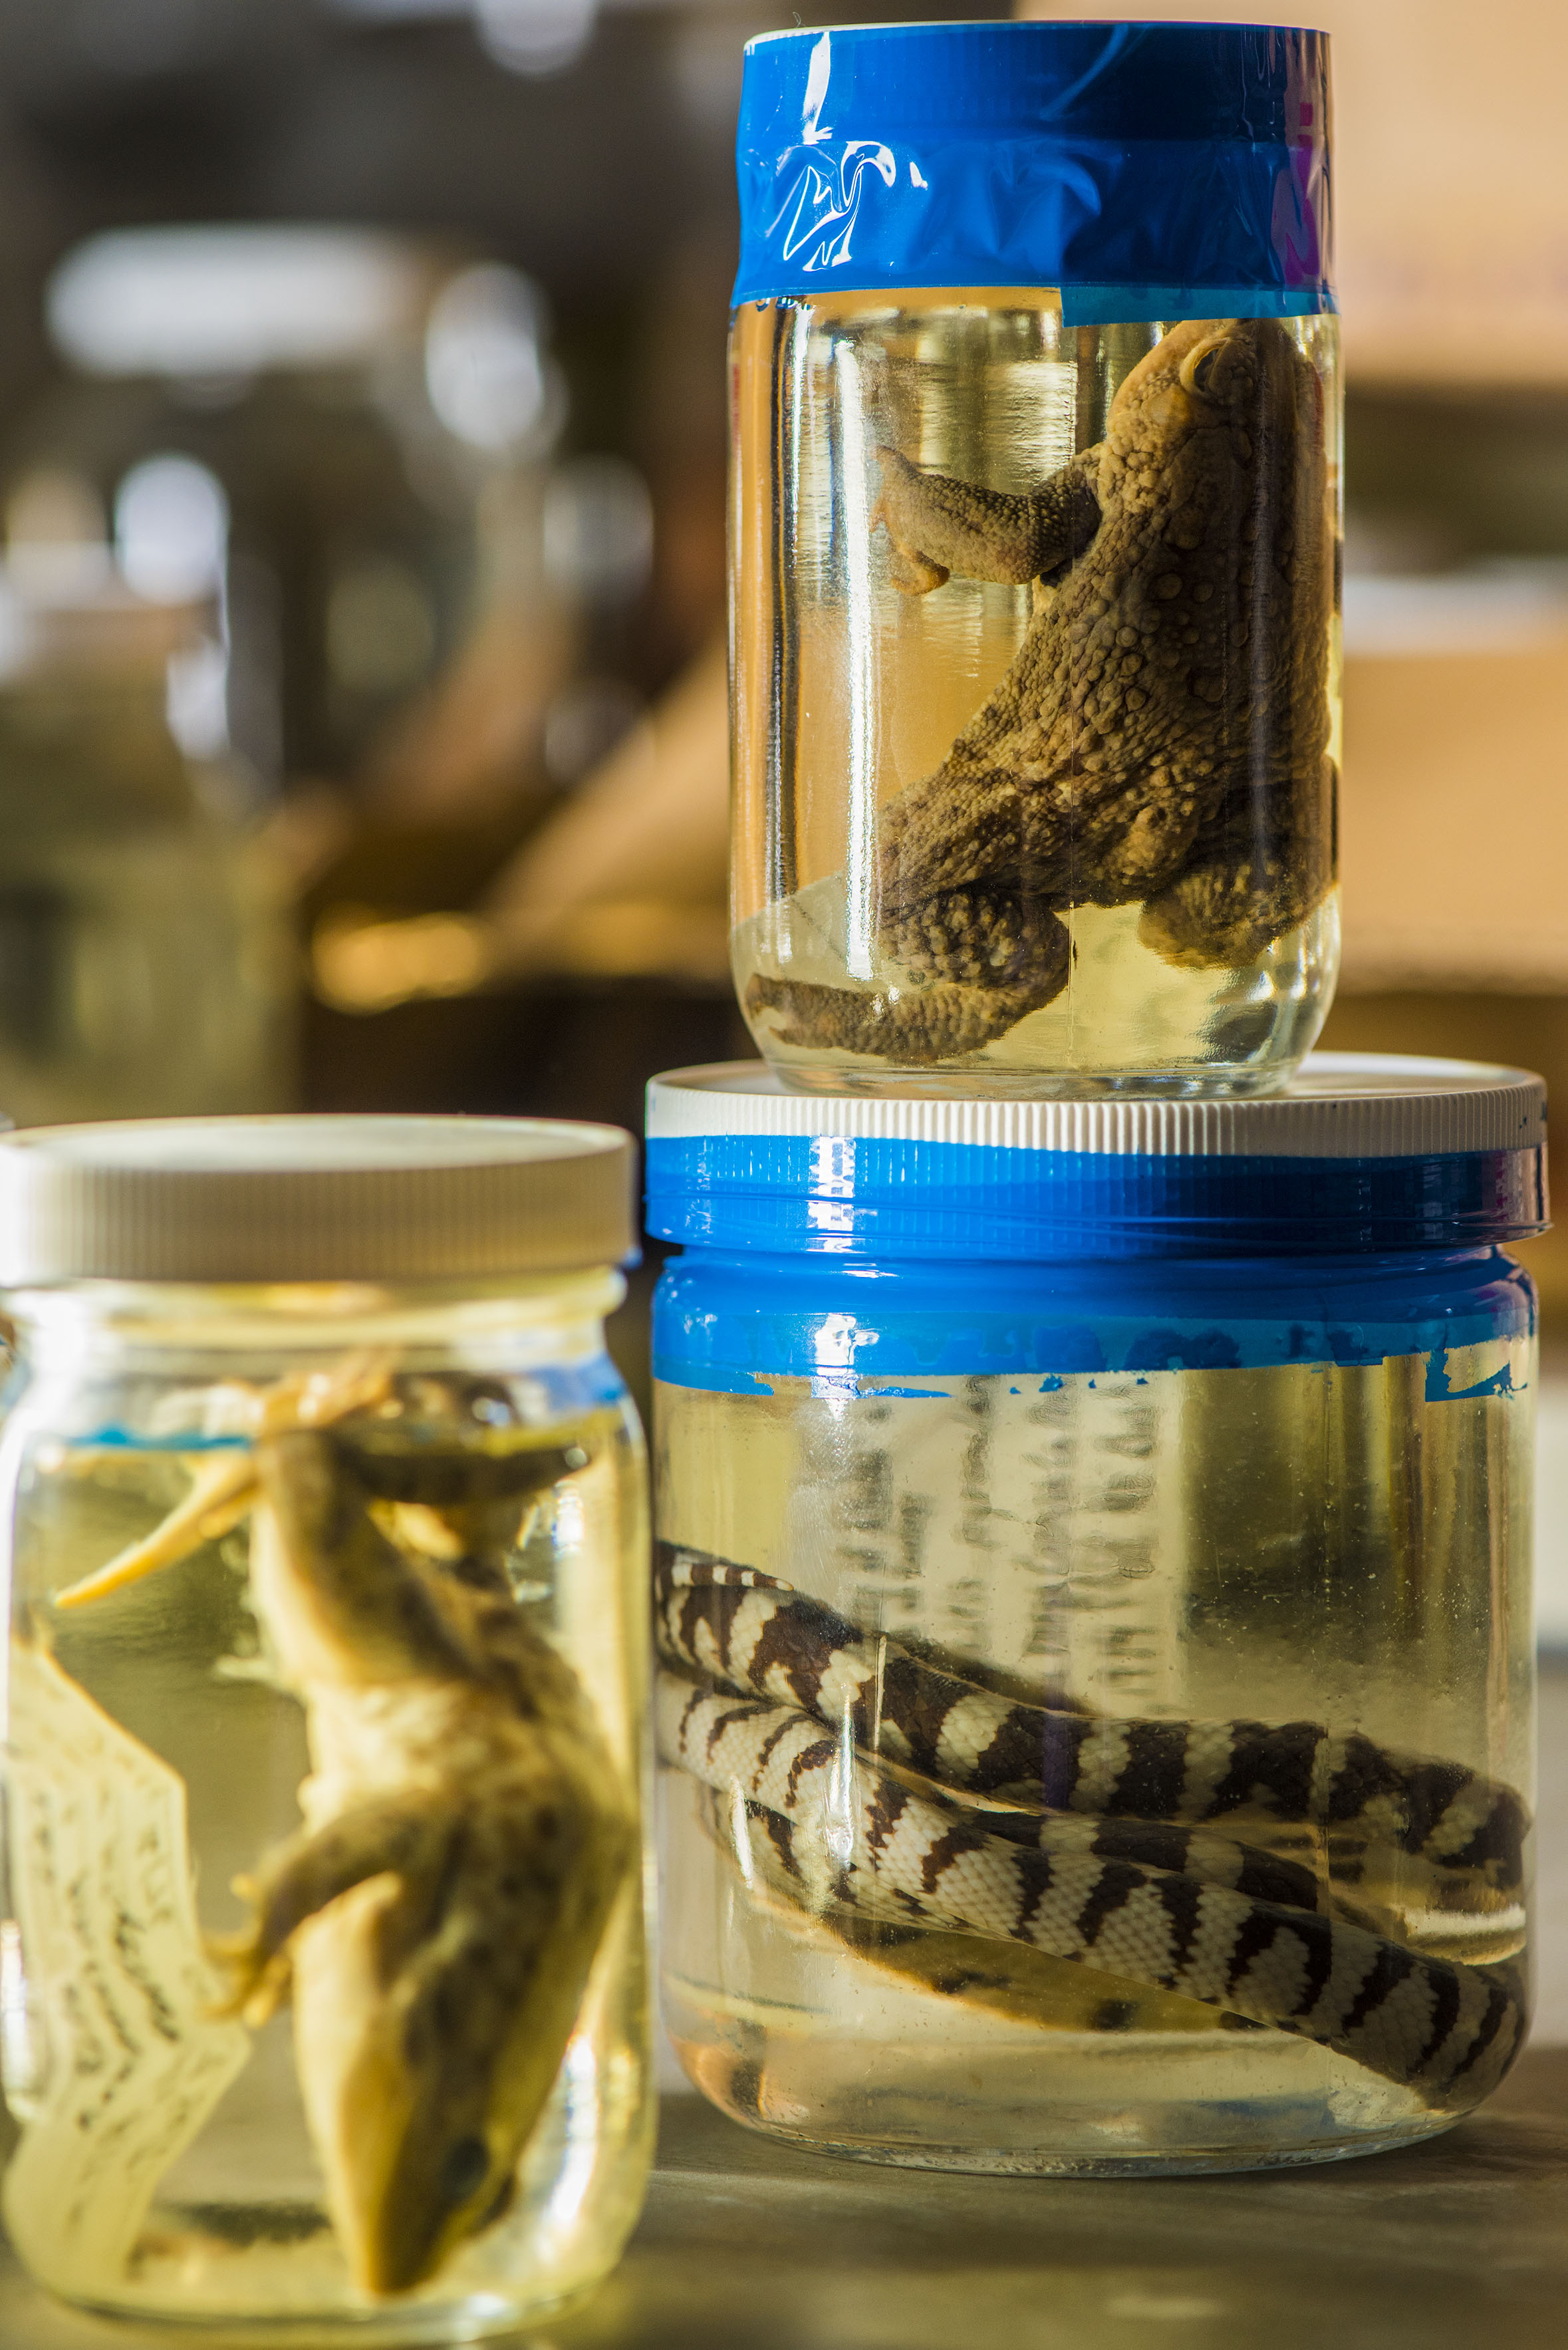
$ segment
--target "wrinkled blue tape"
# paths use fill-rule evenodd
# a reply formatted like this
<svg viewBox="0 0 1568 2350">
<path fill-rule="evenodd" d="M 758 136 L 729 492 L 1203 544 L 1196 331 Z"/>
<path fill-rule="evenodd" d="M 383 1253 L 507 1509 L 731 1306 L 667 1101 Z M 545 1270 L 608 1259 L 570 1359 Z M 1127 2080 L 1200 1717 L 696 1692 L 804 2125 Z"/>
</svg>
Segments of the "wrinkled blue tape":
<svg viewBox="0 0 1568 2350">
<path fill-rule="evenodd" d="M 1005 25 L 854 27 L 773 36 L 747 47 L 737 150 L 742 237 L 734 303 L 919 286 L 1060 286 L 1065 326 L 1194 317 L 1301 316 L 1333 307 L 1326 39 L 1316 33 L 1249 26 Z"/>
<path fill-rule="evenodd" d="M 646 1148 L 648 1230 L 662 1239 L 717 1249 L 866 1257 L 1050 1262 L 1251 1255 L 1296 1256 L 1481 1247 L 1526 1237 L 1546 1229 L 1545 1152 L 1542 1147 L 1420 1157 L 1344 1159 L 1101 1154 L 870 1139 L 713 1135 L 650 1139 Z"/>
<path fill-rule="evenodd" d="M 728 1256 L 701 1251 L 667 1266 L 656 1292 L 653 1313 L 654 1376 L 665 1384 L 727 1393 L 766 1393 L 778 1378 L 809 1378 L 825 1390 L 839 1391 L 941 1397 L 967 1377 L 1012 1377 L 1022 1391 L 1048 1392 L 1069 1376 L 1145 1376 L 1165 1369 L 1364 1366 L 1424 1354 L 1428 1402 L 1516 1392 L 1506 1368 L 1466 1388 L 1450 1378 L 1450 1350 L 1534 1333 L 1537 1304 L 1528 1274 L 1499 1251 L 1442 1260 L 1420 1255 L 1376 1263 L 1234 1263 L 1191 1266 L 849 1265 L 840 1261 Z"/>
</svg>

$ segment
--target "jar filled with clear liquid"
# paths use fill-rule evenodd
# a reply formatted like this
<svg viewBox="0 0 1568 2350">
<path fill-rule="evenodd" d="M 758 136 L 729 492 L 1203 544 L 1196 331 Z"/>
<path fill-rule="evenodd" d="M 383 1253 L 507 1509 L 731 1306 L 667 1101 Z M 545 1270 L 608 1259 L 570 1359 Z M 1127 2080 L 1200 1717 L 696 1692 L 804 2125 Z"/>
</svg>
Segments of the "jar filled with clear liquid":
<svg viewBox="0 0 1568 2350">
<path fill-rule="evenodd" d="M 1341 488 L 1337 319 L 1325 285 L 1272 286 L 1269 239 L 1242 226 L 1272 190 L 1326 239 L 1322 162 L 1327 65 L 1317 36 L 1279 36 L 1264 72 L 1255 27 L 1025 25 L 787 35 L 753 45 L 742 128 L 742 266 L 732 325 L 733 977 L 757 1045 L 794 1086 L 950 1092 L 1260 1092 L 1282 1082 L 1321 1029 L 1337 972 L 1338 568 Z M 1237 147 L 1220 85 L 1258 68 L 1281 121 L 1304 109 L 1307 144 Z M 1094 236 L 1046 235 L 1044 189 L 1110 168 L 1101 149 L 1114 133 L 1123 163 L 1104 183 Z M 1222 210 L 1241 186 L 1229 220 L 1229 293 L 1204 204 Z M 1152 284 L 1117 284 L 1141 238 Z M 1186 174 L 1158 161 L 1188 145 Z"/>
<path fill-rule="evenodd" d="M 576 2299 L 611 2267 L 640 2207 L 652 2129 L 639 1828 L 645 1674 L 643 1469 L 639 1431 L 602 1339 L 628 1235 L 626 1139 L 608 1129 L 488 1121 L 284 1119 L 58 1128 L 9 1140 L 0 1168 L 20 1367 L 2 1457 L 13 1594 L 7 1672 L 7 1908 L 0 1931 L 0 2063 L 18 2137 L 3 2188 L 5 2226 L 31 2272 L 67 2300 L 138 2321 L 240 2327 L 259 2342 L 337 2329 L 372 2345 L 474 2339 Z"/>
<path fill-rule="evenodd" d="M 1322 1057 L 1275 1102 L 1226 1106 L 1224 1128 L 1149 1107 L 1118 1147 L 1107 1107 L 802 1100 L 746 1067 L 680 1073 L 652 1089 L 649 1226 L 686 1243 L 655 1305 L 655 1606 L 664 1850 L 666 2019 L 693 2083 L 737 2120 L 825 2150 L 909 2165 L 1040 2173 L 1141 2173 L 1272 2167 L 1379 2150 L 1442 2130 L 1497 2085 L 1523 2037 L 1528 1993 L 1533 1679 L 1529 1540 L 1536 1312 L 1529 1278 L 1499 1242 L 1542 1227 L 1540 1084 L 1514 1073 Z"/>
</svg>

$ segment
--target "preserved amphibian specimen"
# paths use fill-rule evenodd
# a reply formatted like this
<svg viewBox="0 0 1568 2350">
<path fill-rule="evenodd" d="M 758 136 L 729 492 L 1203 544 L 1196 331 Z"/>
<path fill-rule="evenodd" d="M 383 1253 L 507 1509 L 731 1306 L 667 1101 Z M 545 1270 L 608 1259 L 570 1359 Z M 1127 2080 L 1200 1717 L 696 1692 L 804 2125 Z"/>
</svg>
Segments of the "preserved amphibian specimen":
<svg viewBox="0 0 1568 2350">
<path fill-rule="evenodd" d="M 1314 367 L 1281 323 L 1268 318 L 1179 325 L 1130 371 L 1110 403 L 1105 437 L 1032 495 L 1007 494 L 922 471 L 895 448 L 882 447 L 877 520 L 891 541 L 893 582 L 909 595 L 938 594 L 950 577 L 1033 586 L 1033 615 L 1009 670 L 934 772 L 888 800 L 877 817 L 877 944 L 913 983 L 860 991 L 756 972 L 745 990 L 750 1013 L 776 1014 L 776 1041 L 924 1064 L 979 1049 L 1059 995 L 1071 975 L 1068 909 L 1141 904 L 1141 941 L 1173 966 L 1242 968 L 1319 907 L 1334 881 L 1328 671 L 1334 561 L 1321 385 Z"/>
<path fill-rule="evenodd" d="M 242 1887 L 254 1912 L 247 1930 L 215 1950 L 231 1972 L 233 2011 L 254 2027 L 292 1999 L 298 2077 L 335 2225 L 356 2284 L 377 2296 L 412 2289 L 506 2206 L 518 2160 L 555 2083 L 616 1898 L 627 1884 L 637 1844 L 628 1804 L 577 1675 L 521 1611 L 504 1565 L 535 1503 L 588 1458 L 582 1448 L 529 1434 L 500 1382 L 407 1374 L 367 1361 L 255 1395 L 254 1444 L 227 1452 L 151 1536 L 57 1599 L 60 1609 L 81 1607 L 186 1555 L 250 1513 L 250 1595 L 274 1676 L 304 1704 L 312 1769 L 298 1794 L 304 1825 L 286 1844 L 260 1853 Z"/>
<path fill-rule="evenodd" d="M 1069 1704 L 1014 1701 L 747 1568 L 662 1545 L 657 1578 L 660 1754 L 714 1792 L 742 1875 L 813 1915 L 868 1957 L 938 1993 L 1078 2030 L 1191 2030 L 1220 2020 L 1303 2036 L 1441 2111 L 1460 2111 L 1497 2084 L 1515 2052 L 1525 2024 L 1521 1972 L 1506 1956 L 1483 1964 L 1409 1946 L 1376 1898 L 1386 1875 L 1419 1882 L 1457 1930 L 1520 1902 L 1527 1816 L 1518 1794 L 1459 1765 L 1407 1756 L 1313 1723 L 1108 1720 Z M 1260 1842 L 1276 1824 L 1309 1830 L 1328 1847 L 1328 1877 Z M 1043 1960 L 1103 1986 L 1061 1992 Z M 922 1966 L 909 1946 L 917 1927 L 937 1939 L 938 1956 Z"/>
</svg>

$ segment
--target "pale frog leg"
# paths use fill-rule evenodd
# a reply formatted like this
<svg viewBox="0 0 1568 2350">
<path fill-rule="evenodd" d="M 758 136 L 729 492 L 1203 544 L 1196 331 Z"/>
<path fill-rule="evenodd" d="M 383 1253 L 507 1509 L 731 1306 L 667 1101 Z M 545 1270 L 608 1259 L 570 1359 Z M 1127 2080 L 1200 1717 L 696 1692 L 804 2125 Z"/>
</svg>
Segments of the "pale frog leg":
<svg viewBox="0 0 1568 2350">
<path fill-rule="evenodd" d="M 254 1508 L 258 1488 L 254 1455 L 248 1447 L 226 1450 L 218 1459 L 203 1461 L 194 1472 L 191 1488 L 180 1503 L 148 1535 L 126 1547 L 100 1568 L 54 1596 L 54 1607 L 67 1611 L 107 1596 L 165 1565 L 175 1564 L 231 1530 Z"/>
<path fill-rule="evenodd" d="M 164 1566 L 176 1564 L 235 1527 L 254 1505 L 260 1489 L 254 1451 L 247 1446 L 228 1448 L 218 1460 L 200 1462 L 185 1497 L 145 1536 L 128 1546 L 102 1566 L 54 1596 L 54 1607 L 67 1611 L 109 1596 Z M 350 1356 L 330 1372 L 311 1372 L 283 1380 L 271 1389 L 254 1390 L 256 1432 L 293 1425 L 318 1428 L 382 1399 L 389 1387 L 389 1359 L 362 1353 Z"/>
</svg>

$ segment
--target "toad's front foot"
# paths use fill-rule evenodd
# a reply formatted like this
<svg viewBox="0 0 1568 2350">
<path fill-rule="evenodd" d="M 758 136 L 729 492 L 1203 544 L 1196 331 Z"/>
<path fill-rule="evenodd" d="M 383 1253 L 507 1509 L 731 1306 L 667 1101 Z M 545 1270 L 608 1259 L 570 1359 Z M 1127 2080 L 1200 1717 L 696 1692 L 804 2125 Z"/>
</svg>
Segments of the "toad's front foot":
<svg viewBox="0 0 1568 2350">
<path fill-rule="evenodd" d="M 895 586 L 906 594 L 923 595 L 943 585 L 951 576 L 1022 587 L 1070 561 L 1089 545 L 1100 525 L 1100 509 L 1093 484 L 1098 452 L 1083 452 L 1033 494 L 1011 494 L 928 472 L 886 444 L 877 450 L 882 488 L 871 522 L 885 528 L 893 547 L 889 573 Z"/>
</svg>

